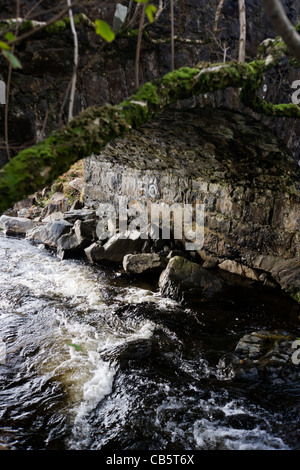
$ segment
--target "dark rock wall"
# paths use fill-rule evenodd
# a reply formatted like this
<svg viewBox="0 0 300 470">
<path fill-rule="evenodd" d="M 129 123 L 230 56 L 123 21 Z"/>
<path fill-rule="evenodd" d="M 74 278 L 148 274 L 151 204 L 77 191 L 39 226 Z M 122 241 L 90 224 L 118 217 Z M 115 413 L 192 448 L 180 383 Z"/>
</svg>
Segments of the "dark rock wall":
<svg viewBox="0 0 300 470">
<path fill-rule="evenodd" d="M 42 32 L 31 37 L 15 49 L 23 65 L 23 70 L 13 71 L 8 111 L 10 144 L 12 157 L 21 148 L 28 146 L 48 135 L 66 122 L 68 99 L 68 89 L 72 73 L 73 49 L 73 41 L 70 29 L 49 35 Z M 80 49 L 80 57 L 75 105 L 75 114 L 89 106 L 99 106 L 106 102 L 118 103 L 134 91 L 134 67 L 136 38 L 120 38 L 111 44 L 107 44 L 86 25 L 77 26 Z M 227 0 L 224 4 L 219 26 L 218 40 L 207 43 L 201 46 L 176 42 L 175 67 L 192 66 L 201 60 L 222 60 L 224 42 L 228 48 L 228 59 L 236 58 L 239 30 L 237 1 Z M 175 0 L 175 33 L 182 38 L 197 39 L 208 39 L 211 35 L 217 0 Z M 171 59 L 169 43 L 155 45 L 144 40 L 142 45 L 140 74 L 142 82 L 161 76 L 169 71 Z M 276 36 L 264 13 L 260 0 L 246 0 L 247 12 L 247 58 L 253 57 L 260 42 L 267 37 Z M 284 67 L 271 76 L 266 96 L 289 101 L 291 93 L 290 83 L 297 78 L 297 74 Z M 292 119 L 263 120 L 269 126 L 274 128 L 277 134 L 287 141 L 298 159 L 300 129 L 300 125 Z M 29 15 L 36 20 L 43 21 L 48 19 L 56 12 L 58 7 L 65 7 L 65 1 L 50 1 L 44 0 L 37 5 L 36 1 L 26 0 L 21 3 L 21 16 Z M 109 0 L 75 7 L 75 12 L 84 12 L 90 19 L 103 18 L 112 24 L 116 1 Z M 189 103 L 192 107 L 196 104 L 242 109 L 232 89 L 194 100 Z M 169 5 L 157 21 L 149 30 L 154 38 L 168 38 L 170 33 Z M 6 162 L 6 153 L 4 147 L 4 106 L 0 104 L 0 166 Z M 15 17 L 15 2 L 5 0 L 0 3 L 0 18 Z M 286 0 L 285 4 L 291 21 L 296 24 L 300 9 L 300 5 L 295 1 Z M 7 81 L 7 64 L 1 57 L 0 62 L 0 79 Z"/>
</svg>

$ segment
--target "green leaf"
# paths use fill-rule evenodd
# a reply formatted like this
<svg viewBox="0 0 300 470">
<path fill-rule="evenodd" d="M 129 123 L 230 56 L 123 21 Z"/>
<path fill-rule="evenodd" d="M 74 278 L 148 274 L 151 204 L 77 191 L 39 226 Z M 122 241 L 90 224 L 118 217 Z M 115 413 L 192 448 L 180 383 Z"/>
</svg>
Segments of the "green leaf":
<svg viewBox="0 0 300 470">
<path fill-rule="evenodd" d="M 67 343 L 68 346 L 72 347 L 78 351 L 82 351 L 81 345 L 80 347 L 79 345 L 72 343 Z"/>
<path fill-rule="evenodd" d="M 22 66 L 18 58 L 13 54 L 9 51 L 7 50 L 3 50 L 2 52 L 3 54 L 11 64 L 13 68 L 22 68 Z"/>
<path fill-rule="evenodd" d="M 95 23 L 96 29 L 96 33 L 99 35 L 108 42 L 112 42 L 115 38 L 115 34 L 108 24 L 104 21 L 100 20 L 96 20 Z"/>
<path fill-rule="evenodd" d="M 149 0 L 134 0 L 138 3 L 148 3 Z"/>
<path fill-rule="evenodd" d="M 4 41 L 0 41 L 0 49 L 5 50 L 10 50 L 10 46 L 6 43 Z"/>
<path fill-rule="evenodd" d="M 153 15 L 156 11 L 157 10 L 155 6 L 152 4 L 148 4 L 146 7 L 145 12 L 147 16 L 150 23 L 153 23 L 154 19 Z"/>
<path fill-rule="evenodd" d="M 5 35 L 5 39 L 8 41 L 11 41 L 15 39 L 15 35 L 11 32 L 7 32 Z"/>
</svg>

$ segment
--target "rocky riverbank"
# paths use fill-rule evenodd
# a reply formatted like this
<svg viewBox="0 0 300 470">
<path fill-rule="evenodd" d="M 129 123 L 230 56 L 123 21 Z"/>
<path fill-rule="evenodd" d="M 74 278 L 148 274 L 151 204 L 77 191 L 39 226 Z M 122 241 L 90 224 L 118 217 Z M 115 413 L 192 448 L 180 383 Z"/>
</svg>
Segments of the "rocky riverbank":
<svg viewBox="0 0 300 470">
<path fill-rule="evenodd" d="M 42 244 L 54 253 L 61 260 L 69 258 L 80 258 L 94 264 L 121 268 L 126 275 L 134 277 L 149 276 L 157 280 L 161 293 L 165 296 L 184 302 L 202 302 L 225 291 L 228 286 L 240 279 L 246 279 L 255 285 L 255 283 L 278 289 L 285 290 L 285 286 L 297 286 L 299 282 L 299 265 L 290 260 L 275 261 L 270 257 L 257 256 L 251 267 L 233 260 L 210 256 L 206 250 L 188 251 L 184 249 L 186 238 L 179 240 L 170 235 L 170 239 L 150 238 L 153 227 L 149 227 L 149 235 L 146 239 L 138 229 L 123 232 L 117 229 L 113 234 L 107 229 L 113 224 L 113 220 L 106 217 L 104 222 L 103 214 L 85 206 L 80 197 L 82 186 L 77 180 L 78 188 L 72 203 L 65 193 L 57 191 L 49 197 L 49 190 L 44 190 L 17 204 L 5 214 L 0 217 L 0 228 L 6 236 L 21 236 L 35 244 Z M 235 275 L 226 277 L 225 272 Z M 294 300 L 299 301 L 296 295 Z"/>
<path fill-rule="evenodd" d="M 81 258 L 91 263 L 122 271 L 124 276 L 132 277 L 133 282 L 142 276 L 156 281 L 162 295 L 190 305 L 197 305 L 213 299 L 222 301 L 223 296 L 235 285 L 239 285 L 239 279 L 247 279 L 253 289 L 256 285 L 266 285 L 270 288 L 281 289 L 276 277 L 272 275 L 271 264 L 264 266 L 265 260 L 255 268 L 240 264 L 231 259 L 223 260 L 206 256 L 205 252 L 189 251 L 184 250 L 184 240 L 142 238 L 138 230 L 130 230 L 124 233 L 118 231 L 112 235 L 108 234 L 100 214 L 95 210 L 85 207 L 80 197 L 82 185 L 78 185 L 77 196 L 73 202 L 62 192 L 55 192 L 49 198 L 49 191 L 45 190 L 34 195 L 30 198 L 17 204 L 7 214 L 0 216 L 0 228 L 6 236 L 15 236 L 24 237 L 32 243 L 44 245 L 61 260 L 69 258 Z M 243 336 L 232 353 L 228 353 L 221 357 L 217 367 L 220 380 L 236 379 L 241 380 L 264 380 L 276 385 L 299 381 L 299 372 L 296 366 L 298 359 L 296 348 L 300 343 L 295 336 L 283 331 L 271 331 L 263 330 L 249 333 Z M 281 266 L 282 272 L 293 282 L 293 270 L 284 269 L 284 262 Z M 227 272 L 234 273 L 234 277 L 223 275 Z M 112 224 L 112 220 L 106 219 L 108 227 Z M 295 270 L 297 283 L 298 266 Z"/>
</svg>

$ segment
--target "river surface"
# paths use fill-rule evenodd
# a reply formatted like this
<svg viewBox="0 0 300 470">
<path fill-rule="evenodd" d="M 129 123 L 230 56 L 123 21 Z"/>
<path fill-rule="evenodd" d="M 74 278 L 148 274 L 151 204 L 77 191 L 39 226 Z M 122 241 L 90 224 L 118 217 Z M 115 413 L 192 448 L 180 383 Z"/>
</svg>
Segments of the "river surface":
<svg viewBox="0 0 300 470">
<path fill-rule="evenodd" d="M 238 341 L 245 333 L 260 329 L 280 328 L 299 335 L 299 307 L 289 299 L 270 290 L 237 286 L 231 296 L 196 308 L 186 307 L 160 296 L 154 284 L 133 283 L 117 270 L 110 271 L 76 260 L 59 260 L 42 246 L 34 246 L 23 239 L 7 238 L 0 234 L 0 340 L 5 344 L 6 355 L 0 366 L 0 444 L 9 450 L 164 450 L 175 451 L 204 449 L 257 450 L 299 450 L 299 408 L 300 384 L 271 386 L 261 381 L 224 380 L 218 373 L 217 363 L 223 354 L 234 349 Z"/>
</svg>

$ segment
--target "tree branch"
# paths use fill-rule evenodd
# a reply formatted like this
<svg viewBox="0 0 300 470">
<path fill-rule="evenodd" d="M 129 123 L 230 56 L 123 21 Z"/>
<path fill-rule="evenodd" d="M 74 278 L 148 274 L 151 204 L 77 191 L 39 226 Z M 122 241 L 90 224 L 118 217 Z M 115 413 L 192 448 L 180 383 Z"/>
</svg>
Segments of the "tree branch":
<svg viewBox="0 0 300 470">
<path fill-rule="evenodd" d="M 266 12 L 272 23 L 277 33 L 281 36 L 291 53 L 296 58 L 299 63 L 300 61 L 300 37 L 296 30 L 287 17 L 283 7 L 279 0 L 263 0 L 264 7 Z"/>
<path fill-rule="evenodd" d="M 71 82 L 71 88 L 69 106 L 68 116 L 68 120 L 71 120 L 73 116 L 74 101 L 75 95 L 77 77 L 78 61 L 78 41 L 73 14 L 73 11 L 71 7 L 71 0 L 67 0 L 68 7 L 70 8 L 69 11 L 70 24 L 73 37 L 74 47 L 74 53 L 73 70 Z"/>
</svg>

